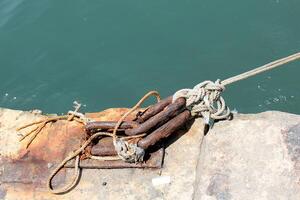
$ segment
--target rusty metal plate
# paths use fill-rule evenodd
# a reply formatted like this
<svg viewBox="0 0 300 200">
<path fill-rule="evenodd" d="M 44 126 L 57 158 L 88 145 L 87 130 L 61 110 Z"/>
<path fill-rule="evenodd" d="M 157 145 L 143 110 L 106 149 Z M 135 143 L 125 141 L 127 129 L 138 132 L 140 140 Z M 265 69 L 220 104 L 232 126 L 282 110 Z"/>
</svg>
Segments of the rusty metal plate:
<svg viewBox="0 0 300 200">
<path fill-rule="evenodd" d="M 13 116 L 7 115 L 1 120 L 2 128 L 1 126 L 0 145 L 2 146 L 0 149 L 0 184 L 8 184 L 12 183 L 29 185 L 33 187 L 44 188 L 51 171 L 72 151 L 77 150 L 85 140 L 86 136 L 83 125 L 77 122 L 64 120 L 49 124 L 41 131 L 32 143 L 27 150 L 25 145 L 26 139 L 22 142 L 19 142 L 20 134 L 24 134 L 36 127 L 30 127 L 19 132 L 15 131 L 20 126 L 46 118 L 46 116 L 40 115 L 35 115 L 30 113 L 24 114 L 24 112 L 15 112 Z M 95 113 L 91 113 L 85 114 L 90 118 L 97 120 L 112 121 L 117 121 L 129 109 L 125 108 L 112 108 L 101 112 Z M 151 160 L 139 165 L 129 164 L 118 161 L 112 163 L 113 168 L 131 167 L 160 167 L 163 159 L 163 150 L 159 150 L 156 154 L 151 155 Z M 81 163 L 82 168 L 108 168 L 109 163 L 104 163 L 86 160 Z M 53 186 L 64 184 L 66 180 L 66 175 L 65 170 L 62 170 L 54 179 Z M 13 127 L 5 127 L 5 124 L 11 124 L 11 120 L 16 122 Z M 127 117 L 127 120 L 132 120 L 135 116 L 136 112 Z"/>
<path fill-rule="evenodd" d="M 149 158 L 144 162 L 135 164 L 136 163 L 128 163 L 121 160 L 113 161 L 103 161 L 90 159 L 86 159 L 81 161 L 79 166 L 82 168 L 99 169 L 107 169 L 128 168 L 161 168 L 163 163 L 164 153 L 164 148 L 161 148 L 156 151 L 149 154 Z M 65 166 L 65 167 L 70 168 L 74 168 L 74 160 L 70 160 Z"/>
</svg>

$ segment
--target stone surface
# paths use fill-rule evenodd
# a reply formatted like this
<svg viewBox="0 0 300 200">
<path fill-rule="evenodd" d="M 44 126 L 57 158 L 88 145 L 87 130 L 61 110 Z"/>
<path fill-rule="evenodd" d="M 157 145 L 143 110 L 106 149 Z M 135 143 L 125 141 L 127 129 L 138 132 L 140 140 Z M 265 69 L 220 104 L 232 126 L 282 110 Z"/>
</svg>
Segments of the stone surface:
<svg viewBox="0 0 300 200">
<path fill-rule="evenodd" d="M 232 121 L 222 121 L 215 123 L 213 128 L 203 137 L 204 127 L 201 119 L 197 119 L 184 135 L 184 131 L 178 132 L 176 136 L 167 146 L 165 160 L 163 168 L 158 170 L 148 169 L 115 169 L 111 170 L 83 169 L 79 183 L 72 191 L 64 195 L 53 195 L 47 192 L 44 185 L 32 187 L 31 183 L 24 183 L 12 182 L 0 183 L 0 199 L 95 199 L 198 199 L 202 200 L 211 199 L 223 200 L 238 199 L 285 199 L 296 200 L 300 199 L 300 116 L 281 112 L 266 112 L 258 114 L 237 114 Z M 0 109 L 0 157 L 6 156 L 17 157 L 21 147 L 18 141 L 18 133 L 15 128 L 23 124 L 44 117 L 33 113 L 4 109 Z M 104 120 L 107 112 L 110 117 L 116 116 L 110 110 L 90 115 Z M 71 177 L 73 170 L 67 170 L 67 179 Z M 0 178 L 5 173 L 0 166 Z"/>
<path fill-rule="evenodd" d="M 245 200 L 249 199 L 279 199 L 300 200 L 300 116 L 281 112 L 264 112 L 266 113 L 244 115 L 240 114 L 236 115 L 232 121 L 223 121 L 215 124 L 214 128 L 205 136 L 201 148 L 201 152 L 197 170 L 197 180 L 195 184 L 195 199 L 215 199 L 220 200 L 241 199 Z"/>
</svg>

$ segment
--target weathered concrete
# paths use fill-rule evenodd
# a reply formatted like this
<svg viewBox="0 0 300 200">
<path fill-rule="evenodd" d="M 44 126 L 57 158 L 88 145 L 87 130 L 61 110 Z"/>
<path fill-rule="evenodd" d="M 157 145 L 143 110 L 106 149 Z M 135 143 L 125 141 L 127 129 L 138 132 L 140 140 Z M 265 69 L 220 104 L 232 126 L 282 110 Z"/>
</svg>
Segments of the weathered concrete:
<svg viewBox="0 0 300 200">
<path fill-rule="evenodd" d="M 300 200 L 300 116 L 281 112 L 266 112 L 260 114 L 236 115 L 233 121 L 225 121 L 217 123 L 204 139 L 202 144 L 200 157 L 197 170 L 197 180 L 195 184 L 195 199 L 216 199 L 220 200 L 241 199 L 245 200 L 249 199 L 279 199 Z"/>
<path fill-rule="evenodd" d="M 216 123 L 212 129 L 203 137 L 204 128 L 201 119 L 197 119 L 186 134 L 182 136 L 183 132 L 179 132 L 173 142 L 167 147 L 164 166 L 162 170 L 144 169 L 83 170 L 80 182 L 72 191 L 64 195 L 52 195 L 47 192 L 44 185 L 32 185 L 32 183 L 21 183 L 17 181 L 0 182 L 0 199 L 102 199 L 198 199 L 202 200 L 211 199 L 223 200 L 236 199 L 287 199 L 296 200 L 300 199 L 300 116 L 281 112 L 266 112 L 258 114 L 237 114 L 232 121 L 223 121 Z M 19 135 L 14 129 L 23 124 L 44 117 L 37 114 L 6 109 L 1 109 L 0 114 L 0 159 L 7 156 L 17 158 L 22 147 L 18 141 Z M 116 114 L 108 110 L 97 114 L 89 115 L 101 119 L 106 119 L 109 115 L 113 120 Z M 163 176 L 162 180 L 168 184 L 156 185 L 151 181 Z M 66 178 L 71 177 L 73 171 L 67 170 Z M 4 173 L 2 166 L 0 166 L 0 181 Z M 39 139 L 41 142 L 45 136 L 41 135 Z M 117 109 L 116 113 L 121 113 Z"/>
</svg>

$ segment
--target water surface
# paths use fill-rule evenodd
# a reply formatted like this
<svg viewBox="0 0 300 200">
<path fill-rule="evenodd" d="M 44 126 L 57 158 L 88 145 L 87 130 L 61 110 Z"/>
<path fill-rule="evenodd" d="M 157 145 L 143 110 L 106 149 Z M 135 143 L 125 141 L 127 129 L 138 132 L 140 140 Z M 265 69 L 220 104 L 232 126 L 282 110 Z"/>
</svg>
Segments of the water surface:
<svg viewBox="0 0 300 200">
<path fill-rule="evenodd" d="M 149 90 L 158 90 L 162 96 L 167 96 L 182 88 L 191 87 L 204 80 L 224 79 L 285 56 L 300 51 L 300 0 L 254 0 L 250 1 L 184 0 L 160 0 L 148 1 L 126 0 L 97 1 L 79 0 L 75 1 L 67 0 L 60 1 L 46 0 L 0 0 L 0 107 L 29 110 L 37 108 L 49 113 L 64 113 L 72 108 L 72 101 L 77 100 L 84 104 L 84 111 L 96 111 L 109 107 L 130 107 Z M 300 89 L 299 84 L 300 60 L 275 70 L 235 84 L 226 88 L 224 95 L 228 105 L 239 112 L 250 113 L 272 110 L 278 110 L 300 114 Z"/>
</svg>

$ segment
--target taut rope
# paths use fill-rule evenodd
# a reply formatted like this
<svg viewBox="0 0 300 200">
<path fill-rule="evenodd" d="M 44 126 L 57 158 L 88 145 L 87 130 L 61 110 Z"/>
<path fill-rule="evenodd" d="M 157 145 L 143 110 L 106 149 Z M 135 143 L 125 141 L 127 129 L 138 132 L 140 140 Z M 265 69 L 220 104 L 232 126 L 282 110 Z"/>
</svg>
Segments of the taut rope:
<svg viewBox="0 0 300 200">
<path fill-rule="evenodd" d="M 238 81 L 251 77 L 264 72 L 267 71 L 268 71 L 281 66 L 288 63 L 296 60 L 300 58 L 300 52 L 288 56 L 277 60 L 276 60 L 272 62 L 256 68 L 247 72 L 234 76 L 225 80 L 221 82 L 223 86 L 231 84 Z"/>
<path fill-rule="evenodd" d="M 272 62 L 244 73 L 234 76 L 223 81 L 218 80 L 214 82 L 210 81 L 205 81 L 198 84 L 192 89 L 183 89 L 176 92 L 173 96 L 173 101 L 180 97 L 186 98 L 186 105 L 191 111 L 192 115 L 197 116 L 203 116 L 205 123 L 209 123 L 210 119 L 216 120 L 217 119 L 226 119 L 230 114 L 230 109 L 226 106 L 225 101 L 221 95 L 221 93 L 225 90 L 225 86 L 236 82 L 256 75 L 261 73 L 275 68 L 296 60 L 300 58 L 300 52 L 294 54 Z"/>
</svg>

